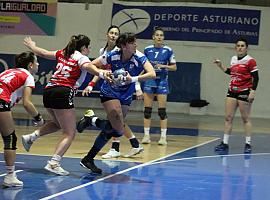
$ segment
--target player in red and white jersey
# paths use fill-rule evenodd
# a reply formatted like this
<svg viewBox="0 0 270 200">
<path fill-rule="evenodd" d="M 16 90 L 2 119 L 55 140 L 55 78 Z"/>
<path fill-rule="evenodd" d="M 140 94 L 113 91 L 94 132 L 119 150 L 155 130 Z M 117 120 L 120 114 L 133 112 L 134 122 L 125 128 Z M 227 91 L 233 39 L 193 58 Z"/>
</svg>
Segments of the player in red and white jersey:
<svg viewBox="0 0 270 200">
<path fill-rule="evenodd" d="M 252 88 L 253 80 L 252 73 L 258 71 L 257 65 L 255 59 L 253 59 L 250 55 L 246 55 L 241 59 L 239 61 L 238 56 L 233 56 L 231 60 L 230 74 L 231 78 L 230 84 L 229 86 L 229 90 L 235 92 L 240 92 L 246 90 L 250 90 L 248 89 Z"/>
<path fill-rule="evenodd" d="M 74 91 L 81 83 L 84 79 L 87 72 L 105 79 L 110 76 L 109 72 L 102 70 L 91 64 L 91 62 L 87 56 L 89 54 L 90 40 L 86 35 L 73 35 L 66 47 L 62 50 L 55 51 L 51 51 L 38 47 L 34 41 L 29 37 L 24 38 L 24 44 L 35 53 L 40 56 L 50 59 L 57 59 L 57 64 L 56 69 L 44 90 L 43 97 L 43 103 L 49 114 L 50 114 L 51 120 L 39 129 L 30 134 L 22 136 L 23 145 L 28 152 L 32 144 L 38 137 L 55 132 L 61 128 L 63 135 L 57 145 L 53 155 L 45 167 L 46 170 L 61 175 L 68 175 L 69 173 L 60 166 L 61 159 L 70 146 L 75 136 L 76 130 L 76 117 L 73 100 L 74 95 Z M 111 81 L 109 77 L 107 81 Z"/>
<path fill-rule="evenodd" d="M 3 185 L 9 187 L 23 187 L 23 182 L 17 179 L 15 172 L 15 165 L 14 165 L 16 154 L 16 150 L 17 138 L 15 133 L 15 129 L 14 122 L 12 117 L 11 108 L 22 98 L 24 108 L 34 119 L 35 125 L 43 125 L 43 120 L 41 116 L 31 101 L 32 90 L 35 86 L 35 82 L 32 74 L 36 74 L 38 70 L 38 66 L 37 57 L 31 52 L 23 52 L 15 57 L 15 68 L 6 70 L 0 74 L 0 131 L 3 139 L 4 145 L 4 156 L 6 164 L 7 174 L 4 179 Z"/>
<path fill-rule="evenodd" d="M 247 40 L 243 38 L 239 38 L 236 42 L 235 48 L 237 55 L 232 57 L 231 62 L 231 66 L 228 68 L 223 65 L 219 59 L 215 59 L 214 62 L 221 70 L 230 75 L 231 79 L 228 92 L 227 94 L 225 111 L 226 109 L 225 120 L 225 129 L 224 133 L 223 140 L 215 149 L 217 151 L 227 151 L 229 147 L 228 144 L 230 133 L 231 135 L 233 121 L 236 110 L 239 106 L 239 108 L 244 126 L 245 136 L 246 134 L 245 141 L 244 153 L 251 153 L 252 150 L 251 145 L 251 131 L 252 127 L 250 115 L 252 104 L 254 100 L 257 87 L 259 79 L 258 70 L 256 62 L 254 58 L 247 54 L 248 44 Z"/>
</svg>

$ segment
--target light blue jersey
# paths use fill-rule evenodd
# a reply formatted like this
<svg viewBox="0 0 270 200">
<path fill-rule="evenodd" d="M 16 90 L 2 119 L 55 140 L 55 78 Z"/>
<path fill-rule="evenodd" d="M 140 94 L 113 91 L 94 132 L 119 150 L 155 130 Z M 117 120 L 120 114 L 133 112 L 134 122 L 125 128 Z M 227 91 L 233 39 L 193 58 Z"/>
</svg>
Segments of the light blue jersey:
<svg viewBox="0 0 270 200">
<path fill-rule="evenodd" d="M 121 50 L 116 49 L 101 56 L 101 61 L 103 65 L 111 65 L 111 71 L 113 72 L 120 69 L 125 69 L 123 70 L 128 71 L 131 76 L 138 76 L 144 69 L 143 65 L 144 65 L 147 60 L 146 56 L 140 52 L 138 51 L 125 63 L 124 64 L 121 60 L 122 53 Z M 104 81 L 101 87 L 100 92 L 100 96 L 105 97 L 116 98 L 120 100 L 121 104 L 128 105 L 130 105 L 132 100 L 133 93 L 135 92 L 135 83 L 131 83 L 126 85 L 121 86 L 117 85 L 112 85 L 110 84 L 106 81 Z"/>
<path fill-rule="evenodd" d="M 158 64 L 167 65 L 174 64 L 176 63 L 173 51 L 170 47 L 166 46 L 166 45 L 162 47 L 154 47 L 154 45 L 149 45 L 151 46 L 147 46 L 144 50 L 144 53 L 149 60 L 150 62 L 153 66 L 155 70 L 156 74 L 156 79 L 153 79 L 145 81 L 144 86 L 144 91 L 145 93 L 156 94 L 167 94 L 169 93 L 168 82 L 168 69 L 163 68 L 161 69 L 156 68 L 158 67 L 154 67 Z"/>
</svg>

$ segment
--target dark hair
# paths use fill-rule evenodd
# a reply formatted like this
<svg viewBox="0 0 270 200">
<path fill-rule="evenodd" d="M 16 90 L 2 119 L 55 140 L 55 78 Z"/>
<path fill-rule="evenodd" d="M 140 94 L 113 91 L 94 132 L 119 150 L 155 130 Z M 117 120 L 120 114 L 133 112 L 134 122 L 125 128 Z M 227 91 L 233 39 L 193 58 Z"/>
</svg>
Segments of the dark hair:
<svg viewBox="0 0 270 200">
<path fill-rule="evenodd" d="M 84 45 L 87 49 L 90 43 L 90 39 L 87 36 L 79 34 L 80 35 L 73 35 L 70 40 L 68 44 L 64 49 L 64 55 L 67 59 L 68 58 L 76 51 L 74 50 L 81 51 L 81 49 Z"/>
<path fill-rule="evenodd" d="M 116 46 L 120 48 L 121 48 L 121 45 L 126 45 L 128 43 L 133 43 L 136 39 L 136 35 L 133 33 L 122 33 L 124 34 L 120 34 L 120 35 L 116 41 Z"/>
<path fill-rule="evenodd" d="M 25 52 L 24 52 L 15 56 L 15 65 L 17 68 L 21 68 L 28 69 L 29 62 L 30 64 L 31 62 L 34 63 L 35 58 L 35 54 L 33 52 L 27 51 Z"/>
<path fill-rule="evenodd" d="M 235 41 L 235 44 L 239 42 L 240 41 L 244 42 L 248 48 L 248 42 L 246 38 L 241 37 L 239 38 Z"/>
<path fill-rule="evenodd" d="M 107 33 L 109 33 L 111 29 L 115 28 L 118 29 L 118 30 L 120 34 L 120 28 L 119 27 L 115 25 L 111 25 L 107 30 Z M 103 49 L 103 52 L 101 53 L 104 53 L 106 48 L 108 47 L 108 41 Z"/>
<path fill-rule="evenodd" d="M 162 31 L 164 34 L 164 30 L 160 27 L 156 27 L 153 32 L 152 34 L 153 36 L 156 32 L 157 31 Z"/>
</svg>

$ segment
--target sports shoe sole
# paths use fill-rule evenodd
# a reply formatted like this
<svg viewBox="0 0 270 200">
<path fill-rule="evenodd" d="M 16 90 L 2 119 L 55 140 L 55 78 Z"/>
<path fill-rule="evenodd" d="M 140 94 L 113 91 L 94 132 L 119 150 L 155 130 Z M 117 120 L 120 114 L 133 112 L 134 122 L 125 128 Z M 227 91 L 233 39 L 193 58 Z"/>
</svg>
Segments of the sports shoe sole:
<svg viewBox="0 0 270 200">
<path fill-rule="evenodd" d="M 3 183 L 2 185 L 5 187 L 14 187 L 18 188 L 19 187 L 23 187 L 23 184 L 11 184 Z"/>
<path fill-rule="evenodd" d="M 51 168 L 47 167 L 47 165 L 43 168 L 46 170 L 55 174 L 62 176 L 67 176 L 71 173 L 68 172 L 66 173 L 58 173 L 55 171 L 51 170 Z"/>
<path fill-rule="evenodd" d="M 23 135 L 22 137 L 21 140 L 22 138 L 22 143 L 24 148 L 28 153 L 30 149 L 32 144 L 31 144 L 29 148 L 28 147 L 29 144 L 25 141 Z"/>
<path fill-rule="evenodd" d="M 132 157 L 139 154 L 143 152 L 144 150 L 142 147 L 139 151 L 132 155 L 124 155 L 123 157 L 127 158 Z"/>
<path fill-rule="evenodd" d="M 94 172 L 83 164 L 84 163 L 80 162 L 80 165 L 86 169 L 90 171 L 92 172 L 90 173 L 96 174 L 102 174 L 102 170 L 100 173 L 96 172 Z"/>
</svg>

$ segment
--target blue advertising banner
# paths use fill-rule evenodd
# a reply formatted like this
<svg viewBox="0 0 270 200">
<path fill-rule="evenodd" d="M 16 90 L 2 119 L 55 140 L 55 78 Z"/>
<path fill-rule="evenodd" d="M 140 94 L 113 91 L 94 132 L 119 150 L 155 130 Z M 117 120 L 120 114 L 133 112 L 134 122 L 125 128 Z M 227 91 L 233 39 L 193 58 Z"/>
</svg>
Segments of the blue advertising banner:
<svg viewBox="0 0 270 200">
<path fill-rule="evenodd" d="M 191 102 L 189 101 L 200 99 L 200 83 L 201 63 L 177 62 L 177 71 L 173 72 L 169 72 L 169 81 L 170 93 L 168 96 L 168 101 L 171 102 Z M 43 89 L 46 85 L 48 81 L 51 77 L 54 71 L 54 67 L 56 66 L 56 61 L 52 60 L 45 59 L 38 56 L 39 68 L 38 74 L 34 75 L 35 79 L 36 87 L 33 91 L 33 94 L 43 94 Z M 15 54 L 0 54 L 0 73 L 6 69 L 14 67 L 14 60 Z M 78 91 L 77 96 L 81 96 L 81 92 L 87 85 L 93 76 L 88 74 L 84 82 Z M 90 97 L 99 97 L 99 91 L 102 80 L 96 84 L 94 88 L 94 92 L 90 94 Z"/>
<path fill-rule="evenodd" d="M 244 37 L 248 40 L 250 44 L 258 45 L 261 16 L 261 11 L 259 10 L 236 9 L 232 8 L 195 7 L 185 6 L 141 6 L 131 5 L 113 4 L 112 17 L 112 24 L 119 26 L 122 32 L 131 32 L 136 33 L 139 39 L 152 39 L 152 32 L 157 27 L 161 27 L 166 33 L 166 40 L 195 41 L 206 42 L 234 43 L 237 38 Z"/>
</svg>

